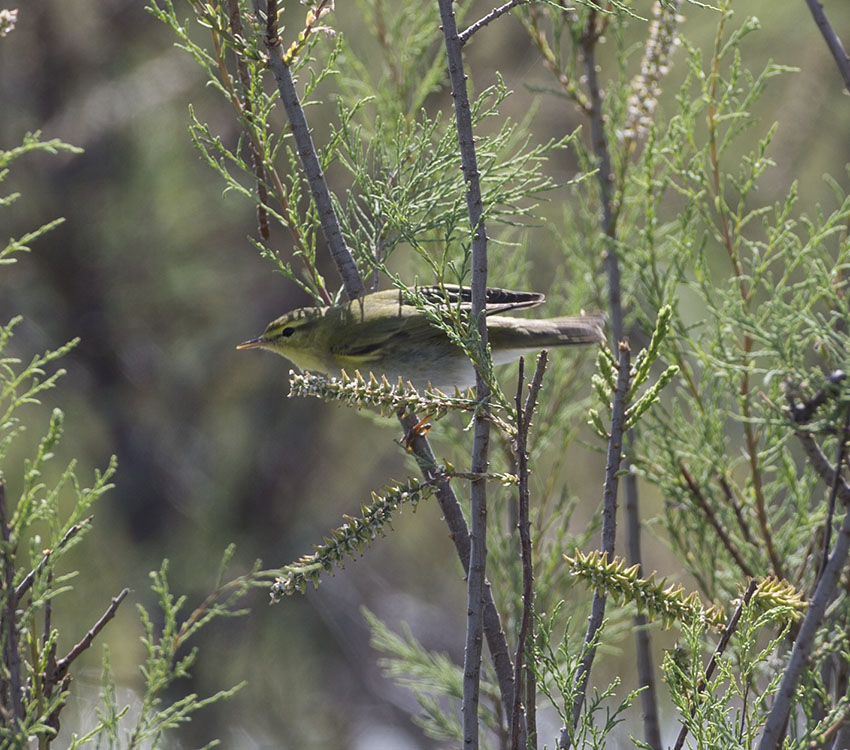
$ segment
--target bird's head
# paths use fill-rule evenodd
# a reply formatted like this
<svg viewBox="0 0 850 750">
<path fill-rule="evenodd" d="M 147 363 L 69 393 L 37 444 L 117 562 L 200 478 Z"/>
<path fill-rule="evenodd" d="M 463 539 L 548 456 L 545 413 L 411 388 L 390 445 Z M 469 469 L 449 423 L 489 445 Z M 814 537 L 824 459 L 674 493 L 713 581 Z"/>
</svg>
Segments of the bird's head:
<svg viewBox="0 0 850 750">
<path fill-rule="evenodd" d="M 324 340 L 322 323 L 327 308 L 300 308 L 285 314 L 269 323 L 261 336 L 239 344 L 236 349 L 245 349 L 262 348 L 276 353 L 288 359 L 301 369 L 327 371 L 327 346 Z"/>
</svg>

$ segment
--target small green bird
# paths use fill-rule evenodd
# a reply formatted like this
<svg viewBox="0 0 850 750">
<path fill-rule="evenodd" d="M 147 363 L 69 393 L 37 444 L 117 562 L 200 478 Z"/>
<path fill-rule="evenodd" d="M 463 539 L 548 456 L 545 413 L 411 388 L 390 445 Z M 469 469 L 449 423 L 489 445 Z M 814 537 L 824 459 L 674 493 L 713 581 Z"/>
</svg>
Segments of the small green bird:
<svg viewBox="0 0 850 750">
<path fill-rule="evenodd" d="M 284 356 L 301 369 L 336 375 L 344 369 L 351 375 L 356 369 L 365 375 L 370 371 L 378 377 L 384 375 L 393 383 L 399 378 L 419 388 L 430 387 L 446 391 L 455 387 L 462 389 L 475 384 L 474 367 L 462 350 L 418 308 L 409 302 L 398 289 L 369 294 L 338 306 L 299 308 L 269 323 L 262 335 L 238 345 L 237 349 L 263 348 Z M 602 329 L 604 315 L 596 313 L 575 317 L 532 319 L 497 317 L 499 313 L 537 306 L 546 299 L 543 294 L 491 288 L 487 290 L 486 307 L 488 338 L 494 364 L 506 364 L 524 354 L 548 347 L 596 343 L 604 340 Z M 471 310 L 471 293 L 468 288 L 448 285 L 444 287 L 424 287 L 416 290 L 436 310 L 459 306 L 462 311 Z"/>
</svg>

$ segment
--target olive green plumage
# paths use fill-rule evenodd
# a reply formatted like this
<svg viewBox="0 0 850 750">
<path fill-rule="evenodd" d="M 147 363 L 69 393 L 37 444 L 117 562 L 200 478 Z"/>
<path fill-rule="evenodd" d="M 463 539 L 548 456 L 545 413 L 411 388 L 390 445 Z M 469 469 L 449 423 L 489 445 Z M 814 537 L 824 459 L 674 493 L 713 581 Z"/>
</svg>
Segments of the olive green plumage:
<svg viewBox="0 0 850 750">
<path fill-rule="evenodd" d="M 339 306 L 302 308 L 290 312 L 271 322 L 261 336 L 241 344 L 238 348 L 264 348 L 286 357 L 300 369 L 336 375 L 343 369 L 352 374 L 358 369 L 365 377 L 370 371 L 379 377 L 384 374 L 392 383 L 400 377 L 418 387 L 430 386 L 443 390 L 466 387 L 474 383 L 474 369 L 461 349 L 417 307 L 407 302 L 399 290 L 390 290 L 370 294 Z M 502 316 L 498 313 L 536 306 L 545 300 L 542 294 L 488 288 L 486 308 L 488 337 L 494 364 L 507 363 L 526 353 L 556 346 L 597 343 L 603 340 L 602 330 L 603 316 L 599 314 L 543 319 L 530 319 Z M 420 288 L 416 291 L 438 310 L 452 305 L 468 312 L 470 306 L 470 289 L 453 286 Z"/>
</svg>

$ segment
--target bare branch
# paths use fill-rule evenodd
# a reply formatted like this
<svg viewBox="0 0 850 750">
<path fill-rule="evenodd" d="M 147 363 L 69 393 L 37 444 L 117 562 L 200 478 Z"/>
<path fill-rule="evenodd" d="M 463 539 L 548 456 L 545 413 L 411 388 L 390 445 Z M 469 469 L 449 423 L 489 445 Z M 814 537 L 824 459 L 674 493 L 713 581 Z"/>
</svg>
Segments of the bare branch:
<svg viewBox="0 0 850 750">
<path fill-rule="evenodd" d="M 471 25 L 459 34 L 460 44 L 465 44 L 476 32 L 513 8 L 524 3 L 529 2 L 534 0 L 510 0 L 501 6 L 492 9 L 492 11 Z"/>
<path fill-rule="evenodd" d="M 850 61 L 839 38 L 826 17 L 822 4 L 817 0 L 805 0 L 811 13 L 833 57 L 847 89 L 850 93 Z"/>
<path fill-rule="evenodd" d="M 646 742 L 653 750 L 662 750 L 662 746 L 655 681 L 655 671 L 647 616 L 639 612 L 634 619 L 634 629 L 637 673 L 639 685 L 642 689 L 640 694 Z M 635 473 L 629 470 L 630 466 L 628 455 L 633 453 L 634 435 L 631 431 L 626 435 L 627 455 L 623 462 L 625 531 L 629 563 L 639 565 L 642 571 L 641 536 L 637 481 Z"/>
<path fill-rule="evenodd" d="M 839 476 L 838 482 L 835 478 L 836 472 L 814 439 L 811 433 L 799 431 L 794 433 L 800 441 L 806 454 L 815 470 L 824 482 L 830 487 L 836 482 L 836 492 L 838 497 L 846 507 L 850 508 L 850 486 L 844 478 Z"/>
<path fill-rule="evenodd" d="M 827 517 L 824 524 L 824 529 L 821 565 L 819 569 L 818 576 L 822 575 L 829 555 L 836 498 L 838 493 L 839 484 L 842 479 L 841 469 L 846 457 L 848 429 L 850 425 L 850 409 L 846 409 L 843 428 L 836 446 L 836 453 L 835 468 L 833 472 L 833 480 L 830 486 Z"/>
<path fill-rule="evenodd" d="M 266 46 L 269 57 L 269 65 L 275 77 L 282 102 L 292 129 L 297 151 L 309 184 L 329 251 L 342 281 L 347 297 L 352 300 L 361 296 L 366 292 L 362 279 L 342 234 L 339 222 L 299 97 L 288 65 L 284 62 L 276 22 L 277 13 L 275 0 L 269 0 L 268 7 Z"/>
<path fill-rule="evenodd" d="M 828 400 L 835 397 L 840 392 L 840 385 L 847 376 L 842 370 L 834 370 L 826 377 L 826 385 L 820 389 L 810 398 L 804 400 L 802 404 L 798 404 L 792 392 L 788 396 L 788 412 L 792 420 L 800 425 L 811 421 L 816 411 Z"/>
<path fill-rule="evenodd" d="M 14 558 L 15 551 L 11 544 L 11 527 L 9 523 L 6 503 L 5 482 L 0 478 L 0 537 L 3 541 L 2 558 L 3 590 L 6 592 L 4 606 L 0 615 L 0 643 L 3 649 L 2 660 L 5 667 L 0 673 L 0 701 L 8 694 L 10 702 L 8 706 L 0 702 L 0 712 L 6 721 L 11 718 L 15 723 L 24 719 L 24 708 L 22 700 L 19 643 L 19 635 L 16 612 L 17 597 L 13 594 L 14 586 L 15 563 Z"/>
<path fill-rule="evenodd" d="M 618 375 L 613 402 L 610 435 L 607 454 L 603 500 L 601 539 L 601 550 L 609 560 L 613 558 L 616 533 L 616 516 L 617 494 L 624 436 L 626 397 L 629 387 L 630 361 L 630 350 L 627 341 L 619 341 Z M 596 648 L 595 643 L 604 618 L 606 598 L 601 589 L 595 589 L 584 644 L 584 656 L 576 676 L 577 688 L 572 708 L 572 727 L 562 727 L 559 743 L 559 748 L 569 748 L 571 744 L 571 734 L 576 728 L 584 701 L 591 668 L 594 660 Z"/>
<path fill-rule="evenodd" d="M 808 610 L 799 629 L 791 655 L 765 726 L 758 750 L 776 750 L 781 747 L 784 730 L 796 693 L 799 680 L 802 674 L 807 668 L 818 628 L 822 625 L 826 608 L 835 596 L 841 573 L 845 566 L 850 552 L 850 512 L 846 512 L 834 548 L 825 567 L 809 604 Z"/>
<path fill-rule="evenodd" d="M 129 593 L 130 589 L 124 588 L 117 596 L 113 598 L 109 606 L 102 616 L 77 644 L 70 650 L 68 654 L 57 662 L 52 673 L 44 676 L 45 689 L 51 687 L 64 678 L 70 666 L 77 657 L 90 647 L 94 639 L 106 625 L 115 615 L 119 606 Z"/>
<path fill-rule="evenodd" d="M 466 190 L 467 209 L 472 235 L 471 284 L 472 305 L 470 323 L 476 326 L 480 361 L 487 357 L 487 328 L 485 315 L 487 280 L 487 236 L 483 216 L 483 205 L 472 126 L 472 118 L 462 54 L 462 43 L 458 34 L 452 0 L 438 0 L 455 113 L 455 123 Z M 483 618 L 486 584 L 486 526 L 487 510 L 486 481 L 473 479 L 470 488 L 470 558 L 467 599 L 467 629 L 464 659 L 463 698 L 463 735 L 465 750 L 478 750 L 478 716 Z M 471 473 L 486 472 L 488 461 L 490 423 L 489 414 L 490 387 L 482 372 L 476 366 L 476 397 L 480 405 L 474 419 Z"/>
<path fill-rule="evenodd" d="M 506 638 L 489 584 L 485 586 L 484 633 L 493 662 L 500 690 L 502 708 L 505 716 L 509 716 L 513 705 L 514 685 L 513 671 Z M 469 574 L 470 542 L 468 526 L 459 502 L 448 479 L 438 483 L 436 498 L 464 572 Z M 436 477 L 438 473 L 436 459 L 426 436 L 412 429 L 421 421 L 414 413 L 403 414 L 399 412 L 398 418 L 406 435 L 410 435 L 408 445 L 418 462 L 423 475 L 427 480 Z"/>
<path fill-rule="evenodd" d="M 515 691 L 512 711 L 510 719 L 511 750 L 522 750 L 528 746 L 528 735 L 522 719 L 523 677 L 525 672 L 524 659 L 527 641 L 532 637 L 534 603 L 533 576 L 533 561 L 529 511 L 530 496 L 528 483 L 529 475 L 527 447 L 528 434 L 541 387 L 548 356 L 545 350 L 538 356 L 536 370 L 532 379 L 526 401 L 523 408 L 522 391 L 524 384 L 524 359 L 520 357 L 516 399 L 516 459 L 519 482 L 518 500 L 519 512 L 518 527 L 519 531 L 523 581 L 522 612 L 514 660 L 514 679 Z M 526 717 L 533 707 L 526 705 Z M 535 725 L 537 721 L 531 720 L 527 724 Z M 537 738 L 531 738 L 535 745 Z"/>
</svg>

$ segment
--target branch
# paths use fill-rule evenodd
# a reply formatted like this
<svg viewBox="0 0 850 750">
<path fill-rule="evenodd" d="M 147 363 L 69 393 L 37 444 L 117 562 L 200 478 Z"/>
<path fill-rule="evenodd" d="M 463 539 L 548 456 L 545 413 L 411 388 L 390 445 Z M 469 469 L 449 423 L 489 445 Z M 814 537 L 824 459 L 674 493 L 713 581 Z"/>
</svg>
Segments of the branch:
<svg viewBox="0 0 850 750">
<path fill-rule="evenodd" d="M 14 595 L 14 576 L 15 572 L 14 561 L 15 550 L 11 543 L 11 527 L 7 519 L 7 513 L 5 489 L 5 482 L 0 478 L 0 538 L 4 544 L 0 552 L 2 556 L 3 576 L 4 606 L 0 614 L 0 645 L 2 645 L 2 662 L 3 668 L 0 672 L 0 701 L 8 695 L 10 700 L 10 706 L 0 702 L 0 711 L 5 721 L 12 719 L 15 725 L 24 720 L 24 709 L 21 692 L 21 679 L 19 641 L 19 633 L 17 625 L 17 599 Z"/>
<path fill-rule="evenodd" d="M 626 340 L 619 343 L 618 374 L 612 409 L 611 427 L 607 453 L 602 516 L 601 543 L 600 551 L 609 560 L 613 560 L 616 532 L 616 510 L 619 473 L 622 454 L 625 421 L 626 395 L 629 389 L 630 359 L 630 350 Z M 571 736 L 577 725 L 586 693 L 586 689 L 596 650 L 595 642 L 604 617 L 606 598 L 602 590 L 597 588 L 594 592 L 584 644 L 584 657 L 577 671 L 575 696 L 572 708 L 572 727 L 563 726 L 559 740 L 559 747 L 565 749 L 571 746 Z"/>
<path fill-rule="evenodd" d="M 309 184 L 329 251 L 342 281 L 348 299 L 355 299 L 366 293 L 362 279 L 342 234 L 339 222 L 302 106 L 298 96 L 289 66 L 284 62 L 281 49 L 281 41 L 277 32 L 277 9 L 275 0 L 268 0 L 267 34 L 264 39 L 269 57 L 269 65 L 275 77 L 282 102 L 288 118 L 296 144 L 296 148 Z"/>
<path fill-rule="evenodd" d="M 536 406 L 547 361 L 547 353 L 544 349 L 538 357 L 536 368 L 523 409 L 522 390 L 524 383 L 524 359 L 520 357 L 516 399 L 516 456 L 519 485 L 518 499 L 519 513 L 518 527 L 519 531 L 523 579 L 522 612 L 514 660 L 514 679 L 515 691 L 510 723 L 511 750 L 520 750 L 527 746 L 528 736 L 523 730 L 522 713 L 524 658 L 527 642 L 532 636 L 534 603 L 532 542 L 530 534 L 527 438 L 533 413 Z M 535 726 L 537 722 L 528 715 L 531 707 L 526 706 L 527 725 Z"/>
<path fill-rule="evenodd" d="M 749 525 L 744 517 L 741 505 L 737 500 L 729 483 L 723 475 L 719 473 L 717 480 L 726 498 L 734 513 L 743 537 L 748 544 L 752 544 L 753 540 L 753 536 L 750 530 Z"/>
<path fill-rule="evenodd" d="M 795 699 L 798 683 L 803 671 L 807 669 L 817 630 L 823 622 L 823 617 L 827 606 L 834 598 L 840 575 L 846 564 L 850 547 L 850 510 L 845 515 L 835 545 L 810 601 L 807 613 L 801 625 L 789 660 L 765 726 L 758 750 L 776 750 L 781 747 L 784 728 L 788 719 L 791 706 Z"/>
<path fill-rule="evenodd" d="M 253 115 L 252 104 L 249 94 L 251 87 L 250 75 L 244 57 L 237 54 L 236 59 L 237 70 L 244 94 L 240 103 L 237 96 L 235 104 L 239 104 L 246 121 L 246 131 L 249 135 L 248 146 L 257 187 L 257 210 L 258 232 L 261 239 L 267 242 L 270 238 L 270 232 L 266 204 L 268 200 L 265 172 L 265 167 L 262 155 L 253 133 Z M 227 0 L 227 7 L 230 29 L 236 38 L 244 37 L 244 30 L 241 18 L 238 0 Z M 231 95 L 236 96 L 235 90 Z"/>
<path fill-rule="evenodd" d="M 521 4 L 532 1 L 533 0 L 510 0 L 503 5 L 492 9 L 492 11 L 471 25 L 458 35 L 461 45 L 465 44 L 476 32 L 513 8 Z"/>
<path fill-rule="evenodd" d="M 514 697 L 514 681 L 507 641 L 489 584 L 487 584 L 484 591 L 485 601 L 483 621 L 484 633 L 493 662 L 500 690 L 502 708 L 505 716 L 510 716 Z M 436 496 L 441 511 L 465 574 L 469 572 L 470 550 L 470 538 L 468 526 L 459 502 L 448 480 L 443 480 L 438 485 Z M 438 473 L 436 460 L 428 439 L 413 428 L 421 421 L 413 412 L 405 414 L 399 412 L 397 416 L 406 435 L 410 435 L 408 446 L 415 457 L 426 480 L 434 478 Z"/>
<path fill-rule="evenodd" d="M 597 9 L 591 8 L 581 40 L 588 94 L 586 111 L 590 118 L 592 145 L 597 161 L 601 209 L 601 228 L 607 240 L 605 259 L 608 284 L 608 303 L 613 341 L 622 341 L 625 332 L 620 263 L 615 245 L 617 220 L 615 215 L 614 182 L 610 150 L 606 132 L 602 92 L 598 78 L 595 51 L 602 29 L 597 28 Z M 646 629 L 646 618 L 639 613 L 635 619 L 636 654 L 639 680 L 644 689 L 641 694 L 647 743 L 657 750 L 661 748 L 661 741 L 649 634 Z M 629 561 L 641 565 L 640 542 L 640 530 L 637 481 L 633 474 L 628 474 L 625 483 L 627 545 L 629 549 Z M 574 702 L 573 721 L 577 723 L 580 704 Z M 579 696 L 583 702 L 585 684 Z M 626 438 L 632 443 L 633 434 Z M 600 604 L 604 612 L 604 598 Z"/>
<path fill-rule="evenodd" d="M 836 446 L 836 453 L 835 468 L 833 472 L 833 480 L 830 486 L 827 517 L 824 524 L 824 534 L 822 558 L 821 565 L 819 569 L 818 576 L 822 575 L 829 553 L 836 498 L 838 493 L 839 483 L 842 479 L 841 468 L 846 456 L 848 429 L 850 425 L 850 409 L 846 409 L 843 428 Z"/>
<path fill-rule="evenodd" d="M 826 17 L 821 2 L 817 0 L 805 0 L 818 27 L 833 57 L 847 89 L 850 93 L 850 61 L 839 38 Z"/>
<path fill-rule="evenodd" d="M 724 546 L 746 577 L 754 578 L 755 574 L 743 559 L 740 553 L 735 546 L 726 531 L 722 526 L 705 498 L 699 485 L 680 460 L 679 469 L 694 499 L 708 521 L 717 534 Z"/>
<path fill-rule="evenodd" d="M 57 662 L 50 674 L 46 674 L 44 678 L 45 689 L 50 688 L 64 678 L 70 666 L 77 657 L 90 647 L 94 639 L 106 625 L 115 615 L 119 606 L 129 593 L 130 589 L 124 588 L 117 596 L 113 598 L 108 608 L 98 621 L 72 649 L 68 654 Z"/>
<path fill-rule="evenodd" d="M 602 103 L 602 94 L 598 78 L 595 55 L 595 49 L 599 36 L 596 26 L 597 11 L 592 8 L 589 13 L 587 23 L 581 39 L 581 45 L 587 83 L 590 110 L 592 146 L 597 160 L 601 208 L 601 228 L 608 241 L 606 248 L 606 269 L 608 277 L 609 311 L 614 341 L 620 341 L 624 335 L 624 328 L 619 261 L 614 245 L 616 230 L 613 209 L 613 180 L 610 154 L 605 127 L 605 118 Z"/>
<path fill-rule="evenodd" d="M 639 683 L 646 744 L 653 750 L 661 750 L 662 746 L 655 682 L 654 662 L 649 632 L 647 628 L 648 618 L 642 613 L 638 612 L 634 619 L 634 626 L 637 674 Z M 641 528 L 638 504 L 638 495 L 637 480 L 635 473 L 629 470 L 631 464 L 627 455 L 623 462 L 624 478 L 624 501 L 626 541 L 629 564 L 638 564 L 642 572 L 641 535 Z M 634 435 L 631 430 L 626 436 L 627 454 L 633 454 Z"/>
<path fill-rule="evenodd" d="M 798 404 L 793 393 L 788 393 L 788 404 L 787 411 L 792 420 L 798 424 L 810 422 L 817 410 L 828 400 L 835 398 L 840 392 L 840 386 L 847 375 L 841 370 L 834 370 L 826 377 L 826 385 L 817 391 L 811 398 L 804 400 L 802 404 Z"/>
<path fill-rule="evenodd" d="M 455 112 L 455 122 L 466 190 L 467 211 L 472 232 L 471 287 L 472 302 L 470 324 L 477 327 L 479 361 L 485 361 L 487 354 L 487 328 L 485 315 L 487 282 L 487 240 L 477 160 L 473 136 L 471 112 L 462 55 L 462 43 L 458 33 L 452 0 L 438 0 Z M 470 560 L 467 599 L 467 629 L 464 659 L 463 696 L 463 734 L 465 750 L 478 750 L 478 716 L 483 618 L 486 584 L 486 520 L 487 512 L 486 481 L 473 479 L 470 488 Z M 481 406 L 475 416 L 471 464 L 471 473 L 485 472 L 488 464 L 490 387 L 480 369 L 476 366 L 476 397 Z"/>
<path fill-rule="evenodd" d="M 850 486 L 844 478 L 839 475 L 838 480 L 834 477 L 837 473 L 821 450 L 811 433 L 798 431 L 794 433 L 800 441 L 807 456 L 816 472 L 827 485 L 832 487 L 835 482 L 837 496 L 847 508 L 850 508 Z"/>
<path fill-rule="evenodd" d="M 63 537 L 58 543 L 54 549 L 48 549 L 44 551 L 43 556 L 38 565 L 28 573 L 26 577 L 19 583 L 14 592 L 14 601 L 17 603 L 26 592 L 33 584 L 37 576 L 43 569 L 51 557 L 57 552 L 64 548 L 71 539 L 75 536 L 87 525 L 91 522 L 94 516 L 93 515 L 70 527 Z"/>
</svg>

